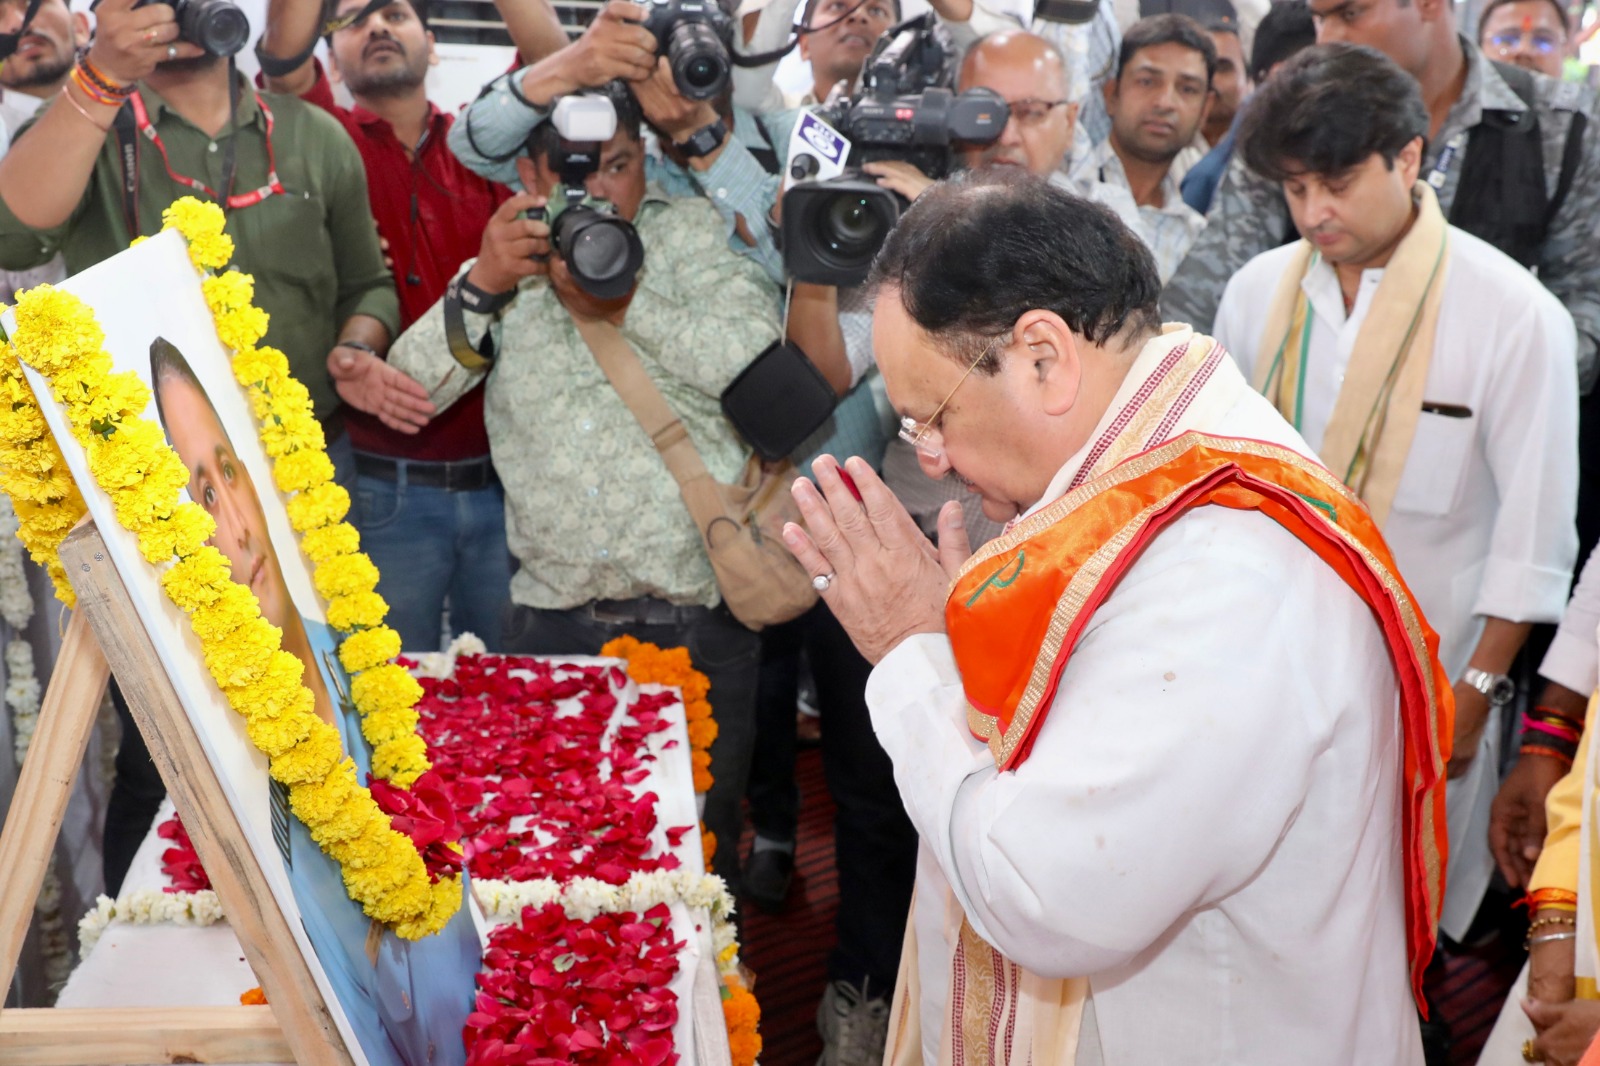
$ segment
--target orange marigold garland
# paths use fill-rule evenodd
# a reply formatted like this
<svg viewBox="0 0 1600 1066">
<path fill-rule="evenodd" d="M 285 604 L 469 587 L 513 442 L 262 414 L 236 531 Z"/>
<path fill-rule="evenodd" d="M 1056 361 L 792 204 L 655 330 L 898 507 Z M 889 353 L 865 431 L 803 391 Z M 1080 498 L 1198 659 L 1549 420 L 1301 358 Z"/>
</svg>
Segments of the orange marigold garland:
<svg viewBox="0 0 1600 1066">
<path fill-rule="evenodd" d="M 724 978 L 722 1005 L 728 1030 L 732 1066 L 754 1066 L 762 1049 L 762 1039 L 759 1033 L 760 1009 L 755 996 L 734 976 Z"/>
</svg>

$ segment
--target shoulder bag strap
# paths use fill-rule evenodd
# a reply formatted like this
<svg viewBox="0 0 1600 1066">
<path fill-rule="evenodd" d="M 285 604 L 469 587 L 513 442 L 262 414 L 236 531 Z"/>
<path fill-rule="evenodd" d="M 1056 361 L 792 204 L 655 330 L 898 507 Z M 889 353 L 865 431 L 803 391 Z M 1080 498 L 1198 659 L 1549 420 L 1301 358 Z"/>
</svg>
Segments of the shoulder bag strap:
<svg viewBox="0 0 1600 1066">
<path fill-rule="evenodd" d="M 572 317 L 573 323 L 611 384 L 638 421 L 680 487 L 709 474 L 685 427 L 649 376 L 638 356 L 617 327 L 608 322 Z"/>
</svg>

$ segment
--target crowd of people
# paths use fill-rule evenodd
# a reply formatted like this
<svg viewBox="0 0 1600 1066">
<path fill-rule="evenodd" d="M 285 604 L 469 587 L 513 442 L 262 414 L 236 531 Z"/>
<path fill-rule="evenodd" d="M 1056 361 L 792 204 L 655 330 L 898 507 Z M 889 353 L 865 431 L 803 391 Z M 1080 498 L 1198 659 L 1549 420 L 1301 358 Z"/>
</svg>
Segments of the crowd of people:
<svg viewBox="0 0 1600 1066">
<path fill-rule="evenodd" d="M 426 77 L 437 56 L 426 0 L 269 0 L 253 80 L 186 34 L 168 4 L 99 0 L 90 17 L 62 0 L 0 0 L 0 29 L 15 45 L 0 74 L 0 297 L 72 276 L 160 229 L 162 210 L 182 195 L 217 201 L 278 346 L 311 396 L 395 629 L 416 653 L 470 631 L 498 653 L 589 656 L 619 634 L 687 649 L 709 678 L 718 731 L 704 825 L 720 840 L 754 844 L 716 848 L 715 869 L 749 904 L 781 913 L 791 890 L 799 813 L 796 706 L 814 703 L 834 821 L 840 911 L 818 1016 L 827 1065 L 952 1060 L 948 964 L 986 948 L 1016 971 L 1033 1052 L 1072 1038 L 1082 1061 L 1284 1061 L 1286 1040 L 1317 1034 L 1303 1062 L 1446 1062 L 1449 1028 L 1410 992 L 1435 943 L 1468 944 L 1507 925 L 1511 898 L 1529 902 L 1526 1060 L 1576 1064 L 1600 1028 L 1583 812 L 1600 596 L 1600 401 L 1600 99 L 1573 75 L 1581 16 L 1557 0 L 1491 0 L 1467 17 L 1451 0 L 1145 1 L 1053 0 L 1023 19 L 984 0 L 930 0 L 956 91 L 1005 103 L 992 138 L 951 145 L 949 178 L 886 152 L 858 170 L 907 209 L 868 281 L 830 285 L 793 278 L 785 266 L 783 195 L 805 176 L 785 165 L 805 113 L 858 92 L 872 51 L 905 14 L 898 0 L 775 0 L 728 11 L 725 47 L 751 58 L 708 94 L 686 86 L 638 2 L 609 0 L 570 38 L 547 0 L 497 0 L 519 57 L 457 115 L 429 102 Z M 1039 508 L 1105 468 L 1096 423 L 1139 418 L 1128 389 L 1184 361 L 1196 384 L 1164 422 L 1306 449 L 1362 502 L 1404 588 L 1431 627 L 1454 708 L 1447 790 L 1448 862 L 1422 934 L 1402 901 L 1403 792 L 1396 724 L 1352 720 L 1340 707 L 1411 707 L 1394 678 L 1339 665 L 1394 660 L 1336 576 L 1295 571 L 1302 547 L 1234 517 L 1187 523 L 1159 572 L 1130 570 L 1121 602 L 1173 600 L 1156 625 L 1111 610 L 1066 675 L 1107 693 L 1069 732 L 1041 732 L 1025 767 L 965 734 L 973 671 L 969 637 L 908 669 L 901 647 L 944 623 L 901 586 L 833 583 L 867 542 L 838 513 L 842 489 L 891 492 L 911 518 L 871 543 L 943 591 L 969 551 L 1004 550 Z M 726 390 L 768 348 L 796 344 L 837 396 L 828 420 L 792 449 L 809 536 L 792 543 L 821 600 L 799 617 L 755 631 L 731 613 L 686 497 L 602 352 L 602 337 L 631 351 L 713 480 L 738 482 L 752 452 L 725 412 Z M 127 728 L 107 828 L 107 884 L 113 895 L 162 795 L 147 753 Z M 1237 681 L 1184 726 L 1143 711 L 1174 679 L 1223 663 Z M 622 234 L 637 271 L 612 286 L 584 271 L 574 247 Z M 614 121 L 587 147 L 558 127 L 569 100 L 603 101 Z M 797 94 L 775 80 L 776 53 L 794 37 L 813 84 Z M 1095 750 L 1121 806 L 1060 767 Z M 999 417 L 984 390 L 1007 389 L 1050 417 Z M 1220 783 L 1251 782 L 1248 814 L 1207 802 Z M 1021 576 L 1022 559 L 975 590 L 963 609 Z M 1190 558 L 1213 541 L 1232 544 L 1223 563 Z M 586 238 L 573 210 L 600 203 Z M 938 368 L 906 363 L 920 344 Z"/>
</svg>

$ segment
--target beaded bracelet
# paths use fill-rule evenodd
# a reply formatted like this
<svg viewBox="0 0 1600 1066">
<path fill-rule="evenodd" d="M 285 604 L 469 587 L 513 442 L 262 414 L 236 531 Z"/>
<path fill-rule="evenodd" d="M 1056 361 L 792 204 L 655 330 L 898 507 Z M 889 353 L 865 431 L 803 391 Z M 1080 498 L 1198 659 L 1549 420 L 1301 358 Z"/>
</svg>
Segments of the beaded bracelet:
<svg viewBox="0 0 1600 1066">
<path fill-rule="evenodd" d="M 1530 933 L 1544 926 L 1557 925 L 1576 925 L 1576 919 L 1575 914 L 1559 914 L 1537 919 L 1530 923 L 1529 928 Z"/>
<path fill-rule="evenodd" d="M 97 103 L 107 106 L 120 107 L 123 99 L 108 94 L 89 81 L 80 68 L 74 67 L 70 74 L 71 83 L 77 87 L 85 96 Z"/>
<path fill-rule="evenodd" d="M 124 85 L 113 80 L 91 62 L 87 56 L 82 56 L 77 65 L 85 78 L 105 93 L 111 96 L 125 99 L 135 91 L 136 85 L 131 83 Z"/>
</svg>

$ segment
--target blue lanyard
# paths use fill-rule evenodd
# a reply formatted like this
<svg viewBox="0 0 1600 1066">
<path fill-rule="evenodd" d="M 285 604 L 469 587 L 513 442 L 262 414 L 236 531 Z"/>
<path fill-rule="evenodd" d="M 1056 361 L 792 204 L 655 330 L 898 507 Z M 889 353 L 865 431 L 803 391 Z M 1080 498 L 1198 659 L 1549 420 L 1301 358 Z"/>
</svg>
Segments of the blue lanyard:
<svg viewBox="0 0 1600 1066">
<path fill-rule="evenodd" d="M 1467 131 L 1461 131 L 1456 134 L 1443 146 L 1427 179 L 1427 183 L 1437 194 L 1442 190 L 1454 158 L 1467 139 Z"/>
</svg>

